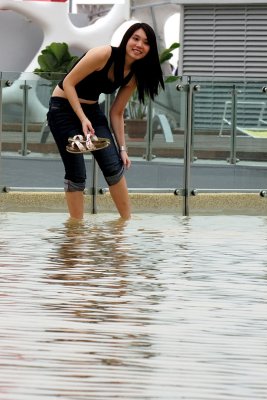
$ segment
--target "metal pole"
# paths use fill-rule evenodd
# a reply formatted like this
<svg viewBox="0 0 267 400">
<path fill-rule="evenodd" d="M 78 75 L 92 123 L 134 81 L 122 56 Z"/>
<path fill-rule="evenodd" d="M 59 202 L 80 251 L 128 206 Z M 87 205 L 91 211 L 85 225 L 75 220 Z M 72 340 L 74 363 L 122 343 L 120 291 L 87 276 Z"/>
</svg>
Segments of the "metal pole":
<svg viewBox="0 0 267 400">
<path fill-rule="evenodd" d="M 91 210 L 92 214 L 97 214 L 97 193 L 98 173 L 98 165 L 94 157 L 92 159 L 92 186 L 91 190 L 92 200 L 92 205 Z M 104 112 L 107 118 L 109 123 L 110 123 L 109 113 L 110 109 L 111 97 L 110 95 L 106 95 L 105 98 Z"/>
<path fill-rule="evenodd" d="M 190 185 L 190 175 L 191 161 L 192 129 L 192 110 L 193 100 L 192 102 L 193 96 L 193 86 L 189 81 L 189 85 L 187 85 L 186 114 L 186 127 L 184 137 L 184 186 L 183 209 L 183 216 L 189 216 L 189 207 Z"/>
<path fill-rule="evenodd" d="M 106 94 L 105 96 L 104 111 L 109 124 L 110 124 L 110 110 L 111 100 L 111 96 L 110 94 Z"/>
<path fill-rule="evenodd" d="M 98 166 L 94 157 L 92 159 L 92 186 L 91 190 L 92 200 L 92 206 L 91 210 L 92 214 L 97 214 L 97 186 L 98 170 Z"/>
<path fill-rule="evenodd" d="M 152 100 L 149 98 L 148 104 L 147 121 L 146 133 L 147 137 L 147 143 L 145 159 L 148 161 L 152 161 L 151 160 L 156 157 L 152 154 L 152 143 L 153 139 L 152 124 Z"/>
<path fill-rule="evenodd" d="M 27 147 L 27 139 L 28 119 L 28 90 L 32 87 L 28 85 L 27 85 L 25 80 L 25 83 L 19 87 L 23 90 L 23 105 L 22 124 L 22 138 L 21 151 L 21 155 L 25 156 L 28 154 Z"/>
<path fill-rule="evenodd" d="M 234 83 L 232 90 L 232 97 L 231 124 L 230 151 L 229 163 L 232 164 L 236 164 L 237 160 L 236 155 L 236 134 L 237 114 L 236 116 L 237 108 L 237 91 L 236 86 Z"/>
</svg>

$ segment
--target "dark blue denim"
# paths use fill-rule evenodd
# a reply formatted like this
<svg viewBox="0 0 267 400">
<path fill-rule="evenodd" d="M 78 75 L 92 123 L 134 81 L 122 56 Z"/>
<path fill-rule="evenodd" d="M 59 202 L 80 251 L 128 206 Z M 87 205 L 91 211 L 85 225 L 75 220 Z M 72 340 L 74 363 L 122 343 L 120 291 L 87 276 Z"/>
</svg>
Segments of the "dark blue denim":
<svg viewBox="0 0 267 400">
<path fill-rule="evenodd" d="M 67 100 L 60 97 L 51 97 L 47 117 L 48 124 L 56 143 L 65 168 L 65 180 L 70 181 L 76 184 L 72 190 L 81 190 L 85 187 L 86 173 L 84 158 L 83 154 L 72 154 L 66 151 L 66 145 L 68 145 L 68 138 L 78 134 L 83 135 L 81 123 Z M 97 136 L 107 138 L 111 141 L 111 145 L 104 149 L 92 152 L 103 174 L 108 185 L 114 185 L 120 180 L 124 172 L 123 164 L 112 134 L 108 125 L 108 122 L 98 103 L 90 105 L 86 104 L 81 104 L 85 114 L 91 122 Z"/>
</svg>

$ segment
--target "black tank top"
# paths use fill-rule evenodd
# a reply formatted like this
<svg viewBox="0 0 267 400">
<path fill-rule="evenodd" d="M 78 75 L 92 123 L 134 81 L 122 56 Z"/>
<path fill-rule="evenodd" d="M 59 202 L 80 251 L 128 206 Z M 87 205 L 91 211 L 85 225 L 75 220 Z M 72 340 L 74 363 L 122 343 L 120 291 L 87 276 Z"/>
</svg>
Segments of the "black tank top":
<svg viewBox="0 0 267 400">
<path fill-rule="evenodd" d="M 132 71 L 124 78 L 123 76 L 119 79 L 114 78 L 114 81 L 111 81 L 108 77 L 108 72 L 112 64 L 116 61 L 117 53 L 117 47 L 111 47 L 112 50 L 111 55 L 105 66 L 99 71 L 95 71 L 91 73 L 78 83 L 75 87 L 78 97 L 82 99 L 87 100 L 98 101 L 99 96 L 101 93 L 108 94 L 112 93 L 118 88 L 125 85 L 129 82 L 133 75 Z M 57 84 L 63 91 L 63 82 L 65 78 L 68 74 L 66 74 L 64 78 Z M 86 52 L 75 64 L 72 68 L 84 57 Z"/>
</svg>

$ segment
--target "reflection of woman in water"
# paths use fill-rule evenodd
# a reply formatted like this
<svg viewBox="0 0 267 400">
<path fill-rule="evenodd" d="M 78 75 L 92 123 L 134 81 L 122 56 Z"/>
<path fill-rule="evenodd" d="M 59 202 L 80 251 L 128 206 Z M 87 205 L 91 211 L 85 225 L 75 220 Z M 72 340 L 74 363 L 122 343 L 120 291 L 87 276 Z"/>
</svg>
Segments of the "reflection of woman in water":
<svg viewBox="0 0 267 400">
<path fill-rule="evenodd" d="M 152 344 L 153 338 L 145 327 L 151 324 L 151 313 L 154 313 L 156 301 L 151 295 L 153 288 L 146 278 L 147 268 L 140 269 L 140 256 L 129 238 L 129 221 L 119 220 L 107 220 L 98 215 L 93 217 L 88 221 L 76 221 L 72 219 L 66 222 L 63 228 L 54 230 L 48 239 L 51 244 L 51 252 L 52 258 L 45 272 L 49 293 L 54 295 L 46 301 L 45 307 L 57 320 L 56 329 L 50 331 L 46 341 L 60 358 L 62 366 L 66 365 L 68 379 L 75 379 L 77 383 L 77 393 L 83 394 L 90 390 L 92 382 L 100 382 L 99 395 L 104 388 L 108 393 L 110 381 L 115 397 L 120 397 L 121 392 L 130 393 L 138 367 L 142 375 L 152 371 L 147 361 L 156 355 Z M 156 291 L 161 293 L 158 289 L 156 280 L 154 280 Z M 143 254 L 143 258 L 148 256 Z"/>
<path fill-rule="evenodd" d="M 129 272 L 127 266 L 138 263 L 131 251 L 130 246 L 124 236 L 124 229 L 128 222 L 122 219 L 99 222 L 99 218 L 94 222 L 92 218 L 90 222 L 78 221 L 70 218 L 65 224 L 64 229 L 54 232 L 55 236 L 48 240 L 52 242 L 55 249 L 52 254 L 51 264 L 47 272 L 50 284 L 62 285 L 66 287 L 64 291 L 67 295 L 69 299 L 65 305 L 61 304 L 63 308 L 68 310 L 77 317 L 82 318 L 88 318 L 93 321 L 102 320 L 103 316 L 108 319 L 114 317 L 116 313 L 112 307 L 112 302 L 114 301 L 119 304 L 118 298 L 123 299 L 128 293 L 127 277 Z M 76 298 L 78 291 L 80 296 L 82 291 L 82 301 L 74 304 L 72 300 Z"/>
<path fill-rule="evenodd" d="M 94 276 L 95 270 L 97 275 L 102 267 L 104 275 L 107 270 L 111 271 L 126 267 L 131 262 L 129 258 L 132 258 L 126 250 L 126 245 L 124 245 L 124 229 L 127 223 L 124 219 L 119 219 L 108 221 L 101 223 L 90 220 L 90 222 L 78 221 L 70 218 L 65 224 L 64 230 L 60 231 L 60 236 L 57 245 L 57 255 L 53 254 L 53 263 L 57 262 L 58 274 L 52 275 L 53 278 L 65 280 L 70 282 L 77 279 L 85 282 L 88 278 Z M 56 241 L 53 238 L 53 243 Z"/>
</svg>

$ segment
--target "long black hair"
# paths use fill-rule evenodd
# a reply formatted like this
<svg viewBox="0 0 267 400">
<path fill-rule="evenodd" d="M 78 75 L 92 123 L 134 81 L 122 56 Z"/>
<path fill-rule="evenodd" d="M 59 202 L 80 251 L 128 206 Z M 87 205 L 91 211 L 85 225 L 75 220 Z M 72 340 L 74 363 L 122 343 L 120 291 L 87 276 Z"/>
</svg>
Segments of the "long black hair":
<svg viewBox="0 0 267 400">
<path fill-rule="evenodd" d="M 162 70 L 160 64 L 157 43 L 155 33 L 151 26 L 146 23 L 139 22 L 130 26 L 124 35 L 118 49 L 118 56 L 117 63 L 115 63 L 114 68 L 115 74 L 121 77 L 123 73 L 126 50 L 126 46 L 129 40 L 138 29 L 143 29 L 147 37 L 147 40 L 150 47 L 148 54 L 143 58 L 134 62 L 132 65 L 132 72 L 134 73 L 137 85 L 138 95 L 140 101 L 143 102 L 146 94 L 153 100 L 158 93 L 160 84 L 164 90 L 164 84 Z"/>
</svg>

